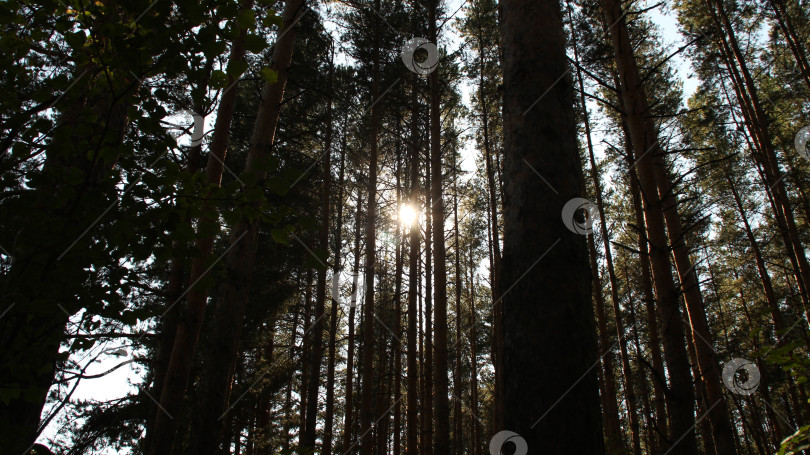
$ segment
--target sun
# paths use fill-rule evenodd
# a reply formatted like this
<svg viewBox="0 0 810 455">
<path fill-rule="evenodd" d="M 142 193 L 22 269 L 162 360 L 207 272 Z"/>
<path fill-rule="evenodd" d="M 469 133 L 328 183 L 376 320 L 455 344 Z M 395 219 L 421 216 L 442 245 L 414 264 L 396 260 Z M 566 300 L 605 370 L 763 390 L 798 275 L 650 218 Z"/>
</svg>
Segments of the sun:
<svg viewBox="0 0 810 455">
<path fill-rule="evenodd" d="M 399 210 L 399 222 L 404 226 L 412 226 L 417 219 L 419 214 L 413 206 L 409 204 L 401 204 Z"/>
</svg>

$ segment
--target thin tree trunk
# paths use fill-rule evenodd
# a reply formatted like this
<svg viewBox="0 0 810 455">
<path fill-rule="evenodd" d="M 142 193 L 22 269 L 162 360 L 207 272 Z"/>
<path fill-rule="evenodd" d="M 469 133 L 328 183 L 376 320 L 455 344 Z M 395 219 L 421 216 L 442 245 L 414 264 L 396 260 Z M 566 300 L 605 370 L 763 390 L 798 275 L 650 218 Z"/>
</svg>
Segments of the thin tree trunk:
<svg viewBox="0 0 810 455">
<path fill-rule="evenodd" d="M 645 223 L 640 194 L 638 178 L 635 172 L 630 172 L 630 185 L 636 225 L 639 233 L 638 237 L 639 265 L 641 269 L 642 285 L 645 303 L 647 325 L 649 332 L 650 353 L 652 364 L 652 381 L 655 393 L 655 403 L 656 415 L 655 430 L 658 435 L 658 446 L 662 446 L 661 441 L 667 439 L 667 416 L 665 394 L 667 387 L 664 372 L 664 364 L 660 346 L 659 323 L 656 314 L 656 304 L 650 268 L 650 260 Z M 628 141 L 628 157 L 632 157 L 632 151 Z M 627 163 L 632 167 L 632 162 Z"/>
<path fill-rule="evenodd" d="M 339 282 L 341 267 L 341 258 L 344 200 L 344 181 L 346 154 L 346 146 L 345 141 L 341 147 L 341 159 L 338 180 L 337 213 L 334 242 L 333 279 L 334 280 L 333 293 L 331 301 L 327 374 L 325 421 L 324 437 L 322 447 L 322 455 L 331 455 L 333 442 L 335 379 L 336 347 L 336 338 L 339 315 L 338 311 L 340 299 L 339 292 Z"/>
<path fill-rule="evenodd" d="M 422 410 L 424 418 L 422 419 L 423 427 L 423 436 L 421 450 L 424 455 L 433 455 L 434 409 L 434 375 L 433 336 L 434 332 L 433 323 L 433 293 L 432 289 L 433 279 L 433 256 L 432 247 L 434 238 L 432 221 L 433 217 L 432 206 L 432 185 L 431 164 L 428 159 L 426 177 L 426 222 L 425 245 L 425 289 L 424 300 L 425 304 L 424 315 L 424 379 Z"/>
<path fill-rule="evenodd" d="M 300 363 L 301 367 L 301 379 L 299 393 L 299 405 L 298 409 L 299 415 L 299 446 L 301 443 L 300 438 L 303 434 L 305 426 L 307 404 L 309 400 L 309 395 L 310 371 L 307 367 L 311 356 L 310 352 L 311 346 L 312 316 L 313 305 L 312 294 L 312 270 L 308 269 L 306 273 L 306 277 L 304 285 L 304 311 L 302 325 L 303 331 Z"/>
<path fill-rule="evenodd" d="M 372 431 L 372 425 L 374 418 L 372 414 L 372 394 L 375 387 L 373 383 L 374 333 L 375 318 L 374 313 L 375 296 L 374 287 L 376 248 L 376 235 L 377 183 L 378 139 L 379 105 L 376 101 L 379 95 L 380 40 L 378 26 L 374 26 L 374 44 L 372 68 L 372 100 L 369 143 L 370 147 L 368 186 L 367 188 L 368 204 L 365 232 L 366 244 L 365 273 L 365 294 L 363 326 L 363 359 L 362 370 L 363 387 L 361 391 L 360 425 L 361 435 L 361 455 L 372 455 L 374 435 Z M 380 0 L 375 0 L 375 10 L 380 11 Z"/>
<path fill-rule="evenodd" d="M 643 407 L 643 412 L 646 422 L 646 447 L 648 452 L 656 452 L 658 436 L 652 423 L 653 416 L 653 412 L 648 394 L 646 393 L 647 387 L 644 375 L 640 373 L 638 386 L 642 393 L 640 394 Z M 629 296 L 629 306 L 631 317 L 633 322 L 632 329 L 633 343 L 634 345 L 636 358 L 641 359 L 643 355 L 640 343 L 640 339 L 638 329 L 638 321 L 632 294 Z M 624 274 L 626 283 L 630 283 L 630 277 L 628 269 L 628 263 L 624 262 Z M 644 422 L 640 422 L 641 427 L 645 426 Z"/>
<path fill-rule="evenodd" d="M 678 306 L 678 292 L 675 287 L 669 260 L 669 247 L 666 234 L 663 202 L 659 192 L 656 169 L 664 165 L 653 124 L 647 116 L 649 109 L 634 56 L 627 26 L 620 2 L 616 0 L 602 0 L 605 28 L 609 29 L 621 82 L 620 93 L 623 116 L 629 130 L 633 149 L 637 158 L 634 164 L 637 169 L 641 190 L 644 197 L 646 221 L 650 243 L 654 278 L 660 302 L 659 309 L 665 335 L 664 343 L 671 383 L 671 420 L 670 443 L 676 445 L 671 448 L 672 454 L 691 454 L 697 451 L 697 443 L 693 429 L 695 421 L 694 410 L 694 396 L 687 357 L 683 344 L 684 338 L 680 312 Z M 712 415 L 724 416 L 722 407 Z M 709 406 L 725 404 L 722 399 Z M 727 453 L 734 454 L 733 444 Z"/>
<path fill-rule="evenodd" d="M 258 240 L 258 221 L 244 217 L 232 227 L 229 248 L 225 257 L 225 273 L 215 308 L 212 337 L 219 342 L 213 344 L 203 376 L 200 394 L 206 398 L 192 423 L 190 452 L 202 455 L 213 454 L 219 446 L 222 434 L 222 417 L 228 407 L 231 381 L 240 338 Z M 274 137 L 292 55 L 295 36 L 294 22 L 299 14 L 303 13 L 304 0 L 290 0 L 286 3 L 282 17 L 285 27 L 293 27 L 281 35 L 274 48 L 271 69 L 277 72 L 277 81 L 273 84 L 265 83 L 262 92 L 262 98 L 254 125 L 244 173 L 254 175 L 259 183 L 265 180 L 267 173 L 260 164 L 267 159 Z"/>
<path fill-rule="evenodd" d="M 791 21 L 791 17 L 784 4 L 784 0 L 768 0 L 775 19 L 793 55 L 800 73 L 809 90 L 810 88 L 810 63 L 807 58 L 805 49 L 806 45 L 802 45 L 802 39 L 798 37 Z"/>
<path fill-rule="evenodd" d="M 305 424 L 301 439 L 301 451 L 315 450 L 316 426 L 317 422 L 321 365 L 323 350 L 323 335 L 326 294 L 326 280 L 327 268 L 326 264 L 322 264 L 322 268 L 318 270 L 316 294 L 315 319 L 312 329 L 313 334 L 310 355 L 310 382 L 308 386 L 308 395 L 311 399 L 307 402 Z M 327 110 L 327 127 L 322 164 L 323 168 L 322 173 L 323 178 L 321 198 L 320 228 L 318 242 L 321 251 L 328 251 L 329 247 L 330 194 L 332 182 L 331 169 L 332 135 L 333 130 L 332 111 L 334 68 L 334 48 L 333 46 L 330 68 Z"/>
<path fill-rule="evenodd" d="M 193 258 L 190 272 L 187 302 L 177 322 L 168 365 L 161 385 L 158 408 L 155 413 L 151 434 L 147 434 L 146 455 L 171 454 L 175 441 L 177 421 L 173 418 L 181 413 L 184 394 L 189 380 L 194 354 L 197 346 L 205 315 L 208 290 L 194 286 L 209 270 L 214 241 L 214 235 L 198 235 L 195 246 L 199 251 L 199 256 Z M 229 90 L 224 91 L 218 108 L 215 126 L 206 167 L 206 183 L 214 188 L 220 186 L 238 89 L 237 81 L 240 75 L 230 75 L 227 80 Z M 229 67 L 235 67 L 244 61 L 247 30 L 242 28 L 233 43 L 229 59 Z M 198 225 L 213 223 L 218 224 L 217 208 L 208 199 L 204 198 Z M 252 9 L 254 0 L 245 0 L 239 11 L 247 11 Z M 176 305 L 180 299 L 174 299 L 169 305 Z"/>
<path fill-rule="evenodd" d="M 409 279 L 407 321 L 407 426 L 406 451 L 407 455 L 417 455 L 419 450 L 418 443 L 419 426 L 418 417 L 418 380 L 419 372 L 417 362 L 417 321 L 419 317 L 419 312 L 417 308 L 419 273 L 420 245 L 420 225 L 418 219 L 410 226 L 409 239 Z M 412 109 L 410 123 L 410 189 L 409 202 L 415 212 L 419 213 L 419 170 L 420 166 L 418 142 L 418 105 L 415 86 L 411 92 L 411 101 Z"/>
<path fill-rule="evenodd" d="M 270 426 L 270 405 L 273 398 L 271 394 L 266 390 L 261 390 L 257 397 L 258 401 L 256 409 L 256 423 L 255 425 L 259 443 L 257 445 L 263 450 L 269 447 L 269 443 L 273 430 Z M 275 335 L 275 321 L 270 322 L 270 331 L 265 348 L 262 353 L 262 359 L 266 365 L 264 369 L 270 369 L 274 361 Z M 225 434 L 227 435 L 227 429 Z"/>
<path fill-rule="evenodd" d="M 425 392 L 426 388 L 426 373 L 425 351 L 427 344 L 427 335 L 425 331 L 425 320 L 424 307 L 423 303 L 424 299 L 422 279 L 422 263 L 420 259 L 417 267 L 418 287 L 419 337 L 419 370 L 420 404 L 421 416 L 426 414 L 425 407 L 426 409 L 425 401 L 428 399 Z M 419 453 L 424 454 L 426 447 L 430 445 L 430 440 L 425 438 L 426 431 L 424 427 L 428 424 L 424 421 L 426 417 L 421 417 L 420 426 Z M 429 231 L 427 231 L 424 237 L 426 256 L 429 248 L 430 238 Z M 426 208 L 425 215 L 426 221 L 429 220 L 429 212 L 427 209 L 429 195 L 426 199 Z"/>
<path fill-rule="evenodd" d="M 495 432 L 503 430 L 503 337 L 502 328 L 503 304 L 500 298 L 501 251 L 499 238 L 498 205 L 497 192 L 490 140 L 488 103 L 485 91 L 484 74 L 484 44 L 482 34 L 479 32 L 479 63 L 480 67 L 479 80 L 479 96 L 482 108 L 481 110 L 484 160 L 488 189 L 488 199 L 491 222 L 491 246 L 492 256 L 490 261 L 494 327 L 492 364 L 495 371 L 494 378 L 494 396 L 495 406 L 493 422 Z"/>
<path fill-rule="evenodd" d="M 450 432 L 449 411 L 448 346 L 446 248 L 444 234 L 445 217 L 444 212 L 441 135 L 439 71 L 433 71 L 430 75 L 430 141 L 432 218 L 433 224 L 434 273 L 435 325 L 435 335 L 434 352 L 435 356 L 434 375 L 435 413 L 435 435 L 434 450 L 439 454 L 450 454 L 449 440 Z M 434 43 L 439 42 L 436 22 L 439 0 L 434 0 L 429 8 L 429 30 L 430 40 Z"/>
<path fill-rule="evenodd" d="M 619 303 L 618 288 L 619 286 L 614 267 L 610 245 L 610 237 L 607 230 L 606 214 L 603 201 L 601 182 L 595 159 L 591 135 L 589 113 L 586 104 L 583 79 L 579 66 L 579 58 L 575 35 L 571 30 L 574 37 L 574 51 L 576 67 L 576 74 L 579 87 L 580 104 L 582 106 L 586 140 L 591 171 L 591 176 L 599 214 L 600 231 L 603 243 L 611 292 L 611 296 L 617 333 L 620 349 L 620 355 L 623 379 L 625 387 L 625 399 L 629 420 L 633 454 L 641 455 L 639 423 L 635 400 L 635 394 L 632 379 L 623 320 Z M 598 269 L 593 267 L 593 273 L 597 273 Z"/>
<path fill-rule="evenodd" d="M 293 419 L 292 415 L 294 407 L 292 405 L 292 391 L 294 379 L 294 375 L 292 373 L 287 385 L 285 404 L 286 413 L 283 428 L 284 434 L 282 440 L 282 452 L 289 450 L 290 444 L 290 434 L 291 424 Z M 290 335 L 288 353 L 288 357 L 291 362 L 294 357 L 294 351 L 297 335 L 297 329 L 299 317 L 299 313 L 293 308 L 294 313 Z"/>
<path fill-rule="evenodd" d="M 482 455 L 482 450 L 481 435 L 482 429 L 480 424 L 479 415 L 478 374 L 477 321 L 477 317 L 475 305 L 476 298 L 475 289 L 475 270 L 473 246 L 471 242 L 469 259 L 470 283 L 469 287 L 470 293 L 470 319 L 471 367 L 470 377 L 471 401 L 472 448 L 471 455 Z"/>
<path fill-rule="evenodd" d="M 748 68 L 747 63 L 737 41 L 736 34 L 723 4 L 716 0 L 708 0 L 710 9 L 713 13 L 713 18 L 725 31 L 728 37 L 728 48 L 739 66 L 742 78 L 737 83 L 745 83 L 739 89 L 746 90 L 750 103 L 750 112 L 752 116 L 752 127 L 759 139 L 762 155 L 756 157 L 762 162 L 768 185 L 774 192 L 777 209 L 777 220 L 786 234 L 786 246 L 791 247 L 798 263 L 799 269 L 799 286 L 805 298 L 805 306 L 810 298 L 810 264 L 806 256 L 803 245 L 799 236 L 789 198 L 768 127 L 768 120 L 758 96 L 756 86 Z"/>
<path fill-rule="evenodd" d="M 395 235 L 396 243 L 395 261 L 394 312 L 395 321 L 394 328 L 396 335 L 394 351 L 395 358 L 394 363 L 394 391 L 393 454 L 400 455 L 401 451 L 401 442 L 402 408 L 401 403 L 402 381 L 402 329 L 401 325 L 402 315 L 402 282 L 404 255 L 402 222 L 398 219 Z M 396 202 L 398 207 L 402 204 L 401 161 L 401 150 L 398 141 L 396 151 L 397 155 L 396 174 Z M 399 131 L 401 119 L 398 119 L 397 127 Z"/>
<path fill-rule="evenodd" d="M 604 307 L 604 299 L 597 261 L 597 253 L 593 236 L 588 236 L 590 262 L 592 273 L 592 290 L 594 294 L 595 310 L 598 332 L 599 351 L 603 354 L 601 361 L 602 365 L 601 376 L 601 397 L 603 422 L 606 440 L 606 454 L 617 454 L 626 453 L 627 449 L 621 429 L 619 412 L 617 401 L 618 395 L 615 382 L 612 347 L 610 343 L 607 325 L 607 318 Z"/>
<path fill-rule="evenodd" d="M 770 276 L 767 269 L 758 243 L 751 229 L 746 212 L 742 204 L 742 200 L 730 176 L 727 172 L 724 177 L 728 183 L 734 199 L 737 210 L 743 223 L 743 227 L 752 249 L 754 253 L 758 273 L 760 277 L 765 295 L 772 317 L 774 323 L 774 327 L 777 332 L 784 328 L 783 320 L 773 288 Z"/>
<path fill-rule="evenodd" d="M 461 455 L 464 451 L 464 443 L 462 423 L 462 410 L 463 386 L 461 383 L 461 352 L 462 348 L 461 341 L 462 337 L 461 296 L 462 281 L 460 257 L 461 240 L 459 234 L 458 209 L 458 192 L 456 170 L 456 155 L 454 152 L 453 157 L 453 201 L 454 235 L 455 245 L 454 249 L 455 269 L 454 277 L 455 297 L 456 341 L 454 349 L 455 353 L 455 364 L 453 376 L 454 392 L 455 397 L 454 406 L 454 439 L 453 444 L 455 455 Z"/>
<path fill-rule="evenodd" d="M 360 226 L 360 218 L 362 206 L 362 193 L 360 192 L 357 198 L 357 208 L 355 218 L 355 239 L 353 252 L 354 258 L 354 269 L 352 291 L 348 321 L 348 346 L 345 390 L 346 388 L 346 395 L 343 444 L 344 450 L 350 450 L 356 443 L 353 436 L 354 424 L 354 362 L 355 340 L 355 322 L 356 306 L 358 297 L 360 269 L 360 239 L 361 235 Z"/>
</svg>

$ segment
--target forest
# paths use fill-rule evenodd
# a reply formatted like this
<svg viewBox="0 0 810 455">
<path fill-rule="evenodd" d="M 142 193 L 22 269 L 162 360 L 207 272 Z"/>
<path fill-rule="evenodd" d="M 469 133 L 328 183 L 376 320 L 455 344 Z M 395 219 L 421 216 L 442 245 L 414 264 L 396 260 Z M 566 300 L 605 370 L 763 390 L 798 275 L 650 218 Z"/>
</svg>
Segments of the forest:
<svg viewBox="0 0 810 455">
<path fill-rule="evenodd" d="M 551 454 L 616 455 L 810 454 L 810 0 L 6 0 L 0 3 L 0 257 L 0 453 L 15 455 L 141 454 L 504 455 Z"/>
</svg>

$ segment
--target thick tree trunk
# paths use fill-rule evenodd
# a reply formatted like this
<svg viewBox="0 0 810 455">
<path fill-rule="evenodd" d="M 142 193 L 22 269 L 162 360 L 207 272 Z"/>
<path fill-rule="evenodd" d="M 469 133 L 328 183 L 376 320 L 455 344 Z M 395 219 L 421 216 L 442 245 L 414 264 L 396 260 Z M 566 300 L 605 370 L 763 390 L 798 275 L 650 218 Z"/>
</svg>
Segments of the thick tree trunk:
<svg viewBox="0 0 810 455">
<path fill-rule="evenodd" d="M 571 450 L 571 441 L 576 441 L 577 452 L 593 454 L 604 454 L 596 372 L 592 369 L 598 364 L 590 287 L 590 274 L 585 239 L 569 230 L 560 219 L 565 204 L 579 194 L 582 183 L 576 140 L 572 86 L 568 73 L 560 4 L 552 1 L 506 0 L 501 3 L 501 34 L 504 76 L 504 245 L 502 282 L 504 346 L 504 427 L 523 436 L 531 453 L 563 453 Z M 548 185 L 533 172 L 531 167 L 545 174 Z"/>
</svg>

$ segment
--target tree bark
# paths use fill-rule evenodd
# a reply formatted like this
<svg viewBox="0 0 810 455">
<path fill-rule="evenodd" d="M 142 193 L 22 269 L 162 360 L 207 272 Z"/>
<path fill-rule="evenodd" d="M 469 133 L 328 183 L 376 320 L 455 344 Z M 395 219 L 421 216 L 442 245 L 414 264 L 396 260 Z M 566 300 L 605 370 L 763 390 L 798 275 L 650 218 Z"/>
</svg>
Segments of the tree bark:
<svg viewBox="0 0 810 455">
<path fill-rule="evenodd" d="M 470 330 L 471 354 L 470 388 L 471 390 L 471 406 L 472 446 L 471 455 L 482 455 L 482 449 L 481 436 L 482 430 L 479 418 L 478 371 L 477 316 L 475 304 L 476 300 L 475 287 L 475 270 L 473 246 L 471 243 L 470 248 L 469 263 L 468 267 L 470 274 L 469 290 L 470 292 L 470 316 L 469 320 Z"/>
<path fill-rule="evenodd" d="M 601 377 L 601 394 L 602 412 L 606 443 L 606 454 L 613 454 L 627 453 L 627 449 L 621 429 L 620 419 L 617 401 L 618 395 L 615 380 L 613 361 L 613 355 L 609 338 L 607 324 L 607 318 L 604 307 L 604 298 L 602 294 L 602 288 L 597 261 L 597 252 L 593 237 L 588 236 L 590 263 L 593 276 L 592 283 L 595 305 L 595 310 L 598 332 L 598 341 L 599 351 L 603 353 Z"/>
<path fill-rule="evenodd" d="M 650 269 L 650 256 L 639 186 L 638 178 L 635 172 L 630 172 L 630 188 L 636 224 L 639 233 L 638 237 L 639 265 L 641 269 L 642 287 L 645 303 L 647 325 L 649 333 L 650 354 L 652 366 L 651 376 L 655 395 L 654 399 L 656 412 L 655 432 L 658 436 L 658 447 L 666 445 L 668 422 L 667 423 L 666 394 L 667 386 L 664 373 L 664 364 L 660 346 L 659 323 L 656 314 L 656 297 L 653 291 L 653 282 Z M 628 165 L 632 167 L 632 149 L 629 143 L 629 134 L 626 133 L 628 145 Z"/>
<path fill-rule="evenodd" d="M 434 332 L 433 325 L 433 293 L 432 289 L 433 279 L 433 261 L 432 246 L 433 242 L 432 203 L 432 187 L 431 164 L 428 159 L 426 175 L 426 204 L 425 263 L 424 326 L 423 336 L 424 340 L 424 356 L 423 360 L 424 370 L 424 386 L 422 392 L 423 433 L 421 449 L 423 455 L 433 455 L 434 409 L 434 375 L 433 336 Z"/>
<path fill-rule="evenodd" d="M 308 386 L 308 395 L 311 399 L 307 402 L 305 424 L 301 439 L 301 451 L 315 450 L 316 429 L 318 410 L 321 365 L 323 350 L 323 335 L 326 295 L 326 281 L 327 267 L 324 263 L 322 268 L 318 269 L 315 312 L 315 322 L 312 328 L 313 333 L 310 354 L 310 382 Z M 323 168 L 322 173 L 323 177 L 320 214 L 321 222 L 318 241 L 321 251 L 328 251 L 329 247 L 330 199 L 332 181 L 331 170 L 332 134 L 333 129 L 332 114 L 332 108 L 334 69 L 334 50 L 333 48 L 330 69 L 327 109 L 327 127 L 322 164 Z"/>
<path fill-rule="evenodd" d="M 418 439 L 419 430 L 418 397 L 418 383 L 419 371 L 417 363 L 417 352 L 418 348 L 417 333 L 417 324 L 419 317 L 417 305 L 419 274 L 420 244 L 420 226 L 418 219 L 410 226 L 408 243 L 409 259 L 409 277 L 407 323 L 407 418 L 406 455 L 415 455 L 419 454 Z M 419 172 L 420 166 L 418 141 L 418 104 L 415 86 L 411 92 L 410 147 L 410 189 L 409 202 L 415 212 L 419 213 Z"/>
<path fill-rule="evenodd" d="M 632 50 L 629 34 L 620 2 L 616 0 L 602 0 L 605 27 L 610 35 L 620 80 L 620 94 L 623 120 L 628 128 L 635 157 L 634 165 L 637 169 L 641 192 L 645 203 L 644 207 L 654 279 L 659 302 L 658 310 L 664 329 L 664 347 L 671 386 L 670 429 L 670 454 L 694 454 L 697 450 L 697 443 L 694 431 L 694 394 L 678 301 L 679 292 L 675 287 L 671 267 L 662 204 L 653 167 L 661 166 L 660 149 L 656 147 L 657 139 L 647 114 L 649 110 Z M 650 150 L 660 156 L 650 155 Z M 634 172 L 632 165 L 629 172 Z"/>
<path fill-rule="evenodd" d="M 214 242 L 214 235 L 199 235 L 195 245 L 201 254 L 192 260 L 187 301 L 177 322 L 168 367 L 165 371 L 159 398 L 160 405 L 155 413 L 151 434 L 147 434 L 147 455 L 170 453 L 174 445 L 177 421 L 172 417 L 180 415 L 184 394 L 189 380 L 194 354 L 197 346 L 205 315 L 208 290 L 195 287 L 198 281 L 204 277 L 208 270 Z M 238 91 L 236 82 L 241 75 L 230 75 L 227 80 L 227 87 L 231 88 L 223 92 L 219 107 L 206 167 L 206 183 L 214 188 L 220 186 Z M 233 43 L 229 59 L 229 66 L 235 66 L 244 61 L 247 30 L 242 29 Z M 204 198 L 199 225 L 218 222 L 217 208 L 210 201 Z M 253 8 L 253 0 L 246 0 L 239 11 L 247 11 Z M 177 304 L 179 300 L 175 299 L 169 305 Z"/>
<path fill-rule="evenodd" d="M 331 455 L 333 442 L 334 407 L 335 385 L 336 337 L 339 316 L 338 311 L 340 295 L 332 295 L 331 303 L 328 353 L 325 420 L 325 425 L 322 449 L 322 455 Z M 341 269 L 341 260 L 344 196 L 344 183 L 346 152 L 346 146 L 345 141 L 341 147 L 341 157 L 338 180 L 337 213 L 334 241 L 333 280 L 339 280 Z M 339 289 L 339 282 L 332 289 Z"/>
<path fill-rule="evenodd" d="M 599 408 L 597 376 L 593 368 L 598 364 L 590 286 L 590 273 L 585 240 L 559 222 L 564 205 L 579 194 L 582 183 L 576 140 L 572 85 L 568 72 L 560 4 L 552 1 L 506 0 L 501 3 L 501 35 L 504 76 L 504 241 L 501 292 L 503 304 L 504 356 L 504 427 L 523 436 L 531 453 L 563 453 L 570 450 L 571 441 L 577 441 L 577 450 L 582 453 L 601 454 L 605 452 Z M 530 166 L 543 173 L 551 188 L 531 170 Z"/>
<path fill-rule="evenodd" d="M 449 422 L 448 377 L 448 346 L 446 250 L 444 224 L 445 226 L 443 191 L 440 104 L 439 70 L 430 73 L 430 133 L 431 182 L 434 264 L 435 335 L 434 352 L 435 357 L 434 374 L 435 418 L 435 433 L 434 450 L 439 454 L 450 454 L 449 442 L 450 428 Z M 434 0 L 429 9 L 429 34 L 432 42 L 437 44 L 437 12 L 439 0 Z"/>
<path fill-rule="evenodd" d="M 240 338 L 258 240 L 258 221 L 242 217 L 232 228 L 229 248 L 225 257 L 225 275 L 222 282 L 220 297 L 216 300 L 212 338 L 220 341 L 214 345 L 206 366 L 201 387 L 201 396 L 205 396 L 206 400 L 192 423 L 192 436 L 190 440 L 190 452 L 202 455 L 213 454 L 219 446 L 222 433 L 222 414 L 227 410 L 230 393 L 230 386 Z M 244 173 L 254 175 L 257 182 L 264 182 L 267 172 L 261 164 L 267 159 L 274 137 L 292 55 L 296 32 L 293 24 L 299 14 L 303 13 L 304 0 L 289 0 L 286 4 L 282 15 L 284 24 L 292 28 L 281 35 L 274 48 L 271 69 L 277 72 L 277 81 L 273 84 L 266 83 L 262 90 L 262 97 L 252 134 Z"/>
<path fill-rule="evenodd" d="M 360 218 L 362 207 L 362 193 L 359 193 L 357 199 L 357 208 L 355 218 L 355 234 L 353 254 L 354 258 L 354 271 L 349 313 L 348 320 L 348 345 L 345 389 L 346 393 L 343 444 L 344 449 L 347 450 L 355 444 L 353 437 L 354 431 L 354 362 L 355 340 L 355 319 L 360 271 L 360 239 L 361 235 L 360 228 Z"/>
<path fill-rule="evenodd" d="M 374 44 L 372 68 L 372 100 L 369 144 L 370 148 L 369 169 L 367 192 L 368 197 L 365 232 L 366 246 L 365 269 L 365 292 L 363 331 L 363 387 L 361 391 L 360 428 L 361 432 L 361 455 L 372 455 L 374 435 L 372 429 L 373 418 L 372 413 L 372 394 L 375 387 L 373 382 L 374 334 L 375 318 L 374 314 L 375 296 L 374 288 L 376 247 L 376 231 L 375 227 L 377 203 L 377 178 L 379 103 L 376 102 L 379 95 L 380 40 L 378 26 L 374 26 Z M 375 10 L 380 11 L 380 0 L 375 0 Z"/>
</svg>

